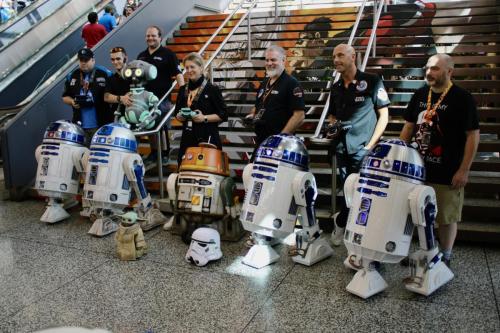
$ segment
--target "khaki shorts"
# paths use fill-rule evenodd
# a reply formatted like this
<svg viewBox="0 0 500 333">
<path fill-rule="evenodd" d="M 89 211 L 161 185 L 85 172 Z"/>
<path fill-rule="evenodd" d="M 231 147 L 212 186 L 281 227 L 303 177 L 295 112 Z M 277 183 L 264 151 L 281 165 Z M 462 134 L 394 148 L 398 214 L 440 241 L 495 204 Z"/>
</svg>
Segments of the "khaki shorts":
<svg viewBox="0 0 500 333">
<path fill-rule="evenodd" d="M 464 201 L 464 188 L 456 189 L 452 189 L 450 185 L 446 185 L 430 183 L 427 183 L 427 185 L 433 187 L 436 193 L 436 197 L 438 210 L 436 221 L 436 225 L 443 224 L 449 224 L 461 221 L 462 209 Z"/>
</svg>

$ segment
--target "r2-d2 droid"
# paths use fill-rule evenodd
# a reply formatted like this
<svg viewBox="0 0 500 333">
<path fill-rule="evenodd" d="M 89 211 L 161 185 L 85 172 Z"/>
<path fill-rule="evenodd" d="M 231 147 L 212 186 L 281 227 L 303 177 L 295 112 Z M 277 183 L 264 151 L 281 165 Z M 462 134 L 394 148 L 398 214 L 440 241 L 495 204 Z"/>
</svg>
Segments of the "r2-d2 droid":
<svg viewBox="0 0 500 333">
<path fill-rule="evenodd" d="M 113 123 L 101 127 L 93 137 L 89 153 L 84 158 L 84 163 L 86 174 L 83 199 L 88 203 L 91 217 L 95 217 L 96 219 L 88 233 L 98 236 L 104 236 L 117 230 L 121 218 L 117 215 L 122 213 L 124 208 L 130 205 L 138 215 L 138 222 L 143 230 L 148 230 L 165 222 L 165 218 L 158 209 L 153 208 L 152 200 L 146 189 L 143 181 L 144 171 L 143 161 L 137 153 L 137 144 L 134 134 L 122 124 Z"/>
<path fill-rule="evenodd" d="M 454 275 L 442 260 L 433 232 L 434 224 L 437 210 L 435 193 L 432 187 L 421 185 L 425 179 L 425 170 L 422 159 L 417 151 L 398 139 L 378 143 L 365 158 L 359 174 L 351 174 L 347 179 L 344 186 L 345 199 L 350 211 L 344 237 L 344 241 L 349 253 L 351 263 L 358 263 L 359 269 L 347 287 L 348 291 L 363 298 L 367 298 L 385 289 L 388 285 L 374 267 L 373 262 L 397 263 L 408 255 L 414 227 L 417 226 L 419 241 L 419 249 L 410 255 L 410 277 L 405 280 L 406 289 L 427 296 L 452 279 Z"/>
<path fill-rule="evenodd" d="M 80 175 L 83 171 L 83 167 L 81 163 L 83 155 L 89 150 L 84 145 L 85 138 L 84 131 L 77 125 L 64 120 L 59 120 L 49 125 L 46 130 L 42 144 L 37 147 L 35 155 L 38 163 L 36 177 L 35 188 L 40 195 L 48 197 L 48 204 L 46 210 L 40 219 L 40 221 L 48 223 L 54 223 L 65 219 L 70 216 L 63 207 L 63 200 L 71 198 L 78 194 L 80 186 Z"/>
<path fill-rule="evenodd" d="M 256 268 L 261 268 L 278 260 L 279 256 L 264 238 L 269 237 L 283 239 L 293 233 L 297 219 L 303 228 L 296 233 L 296 255 L 292 257 L 292 261 L 309 266 L 333 254 L 333 250 L 325 239 L 320 237 L 321 233 L 315 217 L 314 203 L 317 196 L 317 190 L 314 176 L 309 171 L 309 158 L 308 153 L 302 141 L 294 135 L 280 134 L 269 137 L 261 144 L 256 153 L 255 163 L 246 165 L 243 172 L 243 180 L 246 194 L 240 218 L 244 228 L 248 231 L 253 232 L 257 242 L 243 259 L 243 263 Z"/>
<path fill-rule="evenodd" d="M 222 240 L 237 241 L 243 236 L 244 230 L 237 218 L 238 212 L 234 197 L 236 185 L 230 175 L 228 155 L 210 143 L 200 143 L 198 147 L 189 147 L 184 154 L 178 173 L 172 173 L 167 180 L 168 195 L 174 212 L 173 220 L 167 224 L 173 233 L 181 234 L 184 241 L 189 244 L 191 234 L 197 226 L 205 224 L 212 224 L 220 233 Z"/>
</svg>

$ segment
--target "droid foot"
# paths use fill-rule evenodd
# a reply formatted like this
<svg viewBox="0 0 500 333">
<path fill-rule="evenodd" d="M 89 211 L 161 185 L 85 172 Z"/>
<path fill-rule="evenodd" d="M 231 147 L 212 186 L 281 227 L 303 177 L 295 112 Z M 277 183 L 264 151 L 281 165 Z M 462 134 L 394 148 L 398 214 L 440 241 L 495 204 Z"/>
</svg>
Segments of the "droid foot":
<svg viewBox="0 0 500 333">
<path fill-rule="evenodd" d="M 61 221 L 70 217 L 69 213 L 63 208 L 63 204 L 61 203 L 54 202 L 52 198 L 49 202 L 47 207 L 44 213 L 41 217 L 40 220 L 41 222 L 50 223 L 55 223 Z"/>
<path fill-rule="evenodd" d="M 411 276 L 405 279 L 405 288 L 416 293 L 428 296 L 455 277 L 453 273 L 442 259 L 437 249 L 428 251 L 419 250 L 410 256 L 410 266 Z M 433 258 L 430 260 L 426 260 L 426 258 Z"/>
<path fill-rule="evenodd" d="M 373 269 L 367 269 L 363 268 L 356 273 L 350 283 L 347 285 L 346 290 L 364 299 L 366 299 L 386 289 L 388 285 L 379 273 L 379 272 Z"/>
<path fill-rule="evenodd" d="M 100 237 L 107 235 L 114 232 L 118 230 L 118 225 L 119 227 L 118 221 L 116 221 L 111 217 L 102 217 L 97 219 L 96 219 L 91 228 L 89 229 L 88 234 L 94 235 Z"/>
<path fill-rule="evenodd" d="M 327 240 L 323 238 L 319 238 L 313 242 L 308 245 L 303 256 L 301 255 L 292 256 L 292 260 L 303 265 L 310 266 L 324 259 L 329 257 L 333 254 L 333 250 L 330 246 Z"/>
<path fill-rule="evenodd" d="M 168 231 L 172 229 L 174 224 L 175 219 L 175 215 L 172 215 L 163 226 L 163 230 Z"/>
<path fill-rule="evenodd" d="M 252 246 L 243 260 L 242 263 L 255 268 L 259 269 L 275 262 L 279 259 L 279 256 L 275 250 L 271 246 L 267 245 L 255 245 Z"/>
<path fill-rule="evenodd" d="M 145 215 L 144 220 L 140 220 L 138 221 L 140 226 L 143 231 L 147 231 L 152 229 L 153 228 L 163 224 L 167 222 L 167 218 L 163 215 L 159 209 L 153 208 L 152 207 Z"/>
</svg>

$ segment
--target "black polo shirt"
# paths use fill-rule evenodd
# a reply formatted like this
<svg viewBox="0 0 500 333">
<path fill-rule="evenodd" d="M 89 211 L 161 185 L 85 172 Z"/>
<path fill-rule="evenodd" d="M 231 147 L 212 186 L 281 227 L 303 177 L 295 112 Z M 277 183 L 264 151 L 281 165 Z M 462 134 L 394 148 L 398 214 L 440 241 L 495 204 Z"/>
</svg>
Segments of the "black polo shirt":
<svg viewBox="0 0 500 333">
<path fill-rule="evenodd" d="M 279 78 L 271 86 L 269 83 L 270 78 L 265 78 L 261 83 L 258 90 L 255 106 L 256 110 L 256 115 L 261 115 L 261 119 L 255 122 L 255 130 L 257 137 L 257 144 L 259 144 L 269 136 L 279 134 L 286 125 L 292 116 L 294 111 L 301 111 L 305 110 L 304 94 L 299 82 L 293 77 L 283 71 Z"/>
<path fill-rule="evenodd" d="M 177 75 L 178 74 L 182 73 L 179 64 L 176 54 L 166 47 L 160 46 L 156 51 L 151 54 L 149 53 L 148 48 L 137 56 L 137 60 L 141 60 L 156 66 L 158 74 L 156 79 L 148 82 L 145 86 L 146 90 L 153 92 L 160 100 L 171 86 Z"/>
<path fill-rule="evenodd" d="M 364 147 L 368 143 L 372 136 L 376 126 L 377 118 L 376 110 L 380 109 L 389 105 L 390 101 L 387 93 L 379 76 L 372 74 L 362 72 L 358 70 L 353 81 L 346 89 L 342 77 L 332 86 L 328 113 L 336 117 L 337 120 L 352 122 L 352 127 L 347 134 L 346 139 L 348 154 L 354 154 Z M 336 151 L 343 152 L 343 144 L 339 143 Z"/>
<path fill-rule="evenodd" d="M 89 84 L 89 89 L 92 93 L 93 98 L 95 103 L 97 123 L 99 127 L 104 125 L 113 121 L 113 112 L 111 112 L 108 104 L 104 102 L 104 95 L 107 79 L 111 74 L 111 72 L 103 66 L 95 65 L 94 68 L 95 73 L 93 78 Z M 73 98 L 76 96 L 81 94 L 82 84 L 81 76 L 82 74 L 79 67 L 67 75 L 65 82 L 64 90 L 62 96 L 64 97 L 68 96 Z M 81 120 L 81 113 L 80 109 L 73 109 L 73 122 L 75 123 Z"/>
<path fill-rule="evenodd" d="M 106 84 L 105 93 L 109 93 L 116 96 L 122 96 L 126 94 L 130 91 L 130 82 L 122 78 L 119 74 L 115 72 L 114 74 L 107 79 Z M 119 103 L 109 103 L 112 111 L 115 112 L 118 107 Z"/>
</svg>

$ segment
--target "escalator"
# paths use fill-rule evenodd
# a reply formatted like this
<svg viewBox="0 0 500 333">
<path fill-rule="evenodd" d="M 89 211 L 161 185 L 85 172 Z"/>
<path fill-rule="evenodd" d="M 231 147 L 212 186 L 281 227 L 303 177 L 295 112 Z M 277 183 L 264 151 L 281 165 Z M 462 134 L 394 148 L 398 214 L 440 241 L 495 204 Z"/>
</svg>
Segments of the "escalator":
<svg viewBox="0 0 500 333">
<path fill-rule="evenodd" d="M 73 57 L 67 69 L 59 74 L 56 79 L 41 91 L 19 112 L 0 129 L 1 150 L 2 154 L 6 188 L 10 190 L 12 198 L 20 198 L 26 189 L 30 187 L 35 177 L 36 163 L 34 156 L 35 149 L 41 142 L 46 126 L 53 121 L 60 119 L 71 119 L 72 112 L 70 107 L 62 103 L 62 94 L 65 76 L 77 67 L 76 57 Z M 130 59 L 134 59 L 139 52 L 146 48 L 144 33 L 148 26 L 154 25 L 158 26 L 165 32 L 170 32 L 184 19 L 194 6 L 195 1 L 189 0 L 178 2 L 173 7 L 173 1 L 157 0 L 152 0 L 144 2 L 125 23 L 119 26 L 94 48 L 96 63 L 111 68 L 109 60 L 109 50 L 115 46 L 121 46 L 126 49 Z"/>
<path fill-rule="evenodd" d="M 82 26 L 87 20 L 86 15 L 93 10 L 100 10 L 112 0 L 47 0 L 37 2 L 28 8 L 15 20 L 4 25 L 0 26 L 0 107 L 6 107 L 19 104 L 39 85 L 56 70 L 69 60 L 72 55 L 84 44 L 80 36 Z"/>
</svg>

